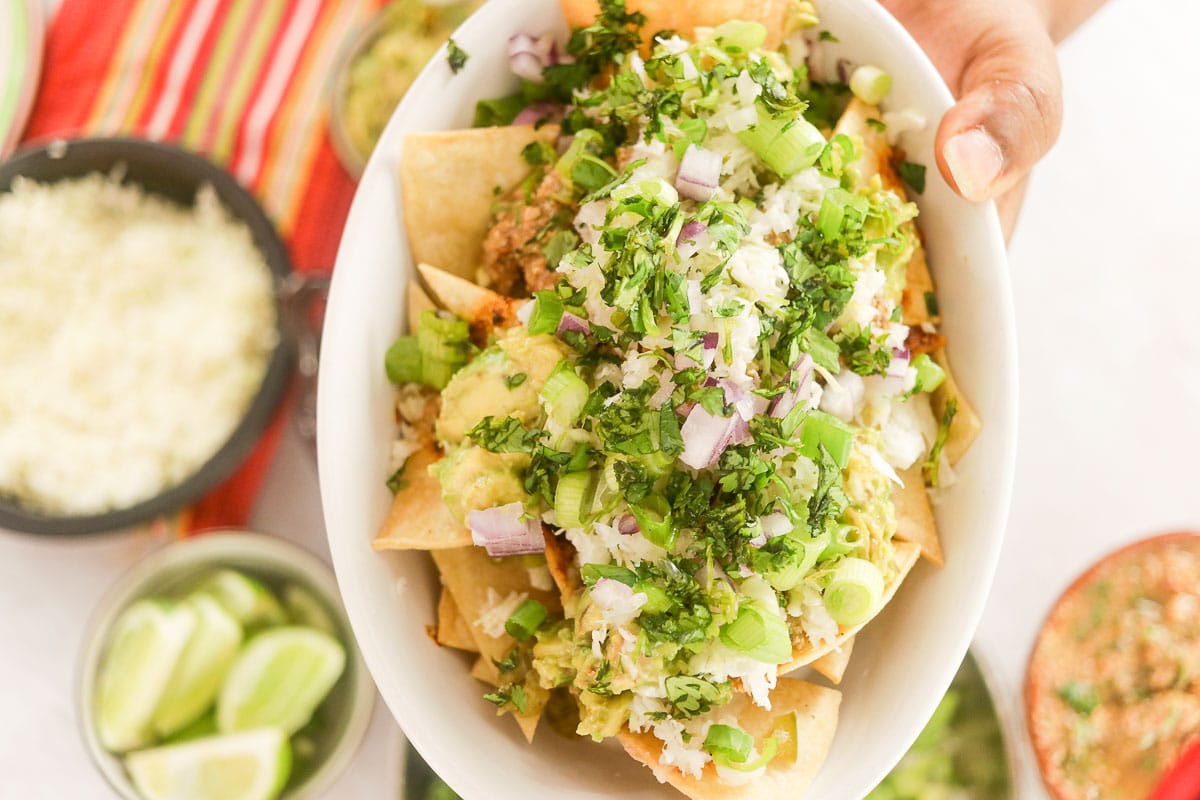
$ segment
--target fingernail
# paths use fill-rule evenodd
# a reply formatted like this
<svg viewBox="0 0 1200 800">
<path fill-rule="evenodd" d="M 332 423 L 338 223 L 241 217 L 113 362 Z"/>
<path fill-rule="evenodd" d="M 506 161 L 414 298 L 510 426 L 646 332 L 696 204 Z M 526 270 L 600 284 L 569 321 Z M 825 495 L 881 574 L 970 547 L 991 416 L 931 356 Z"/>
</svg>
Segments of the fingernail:
<svg viewBox="0 0 1200 800">
<path fill-rule="evenodd" d="M 999 176 L 1003 167 L 1003 155 L 999 146 L 987 132 L 979 128 L 974 128 L 955 135 L 946 144 L 944 155 L 947 165 L 962 195 L 970 200 L 983 200 L 987 198 L 989 189 Z"/>
</svg>

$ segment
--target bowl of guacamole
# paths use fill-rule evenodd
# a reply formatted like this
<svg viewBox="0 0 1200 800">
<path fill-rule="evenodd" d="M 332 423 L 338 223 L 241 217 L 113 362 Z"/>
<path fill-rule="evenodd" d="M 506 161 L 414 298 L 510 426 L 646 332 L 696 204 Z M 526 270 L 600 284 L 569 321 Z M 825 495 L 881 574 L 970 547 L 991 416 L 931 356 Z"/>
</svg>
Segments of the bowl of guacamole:
<svg viewBox="0 0 1200 800">
<path fill-rule="evenodd" d="M 393 111 L 420 71 L 452 33 L 480 3 L 476 0 L 435 3 L 418 0 L 394 0 L 381 8 L 348 43 L 343 54 L 333 87 L 330 126 L 332 141 L 338 157 L 349 172 L 356 177 L 360 176 L 371 153 Z"/>
</svg>

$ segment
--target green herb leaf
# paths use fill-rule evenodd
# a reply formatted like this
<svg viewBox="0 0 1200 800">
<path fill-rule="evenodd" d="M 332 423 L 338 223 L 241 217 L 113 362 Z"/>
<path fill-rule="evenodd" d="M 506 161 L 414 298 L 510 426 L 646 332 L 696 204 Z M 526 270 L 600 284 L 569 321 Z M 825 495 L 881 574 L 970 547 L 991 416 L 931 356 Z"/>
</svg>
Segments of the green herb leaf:
<svg viewBox="0 0 1200 800">
<path fill-rule="evenodd" d="M 904 161 L 896 166 L 896 171 L 900 178 L 916 192 L 923 195 L 926 185 L 926 166 L 912 162 Z"/>
<path fill-rule="evenodd" d="M 947 441 L 953 420 L 957 412 L 957 398 L 950 398 L 945 405 L 933 447 L 930 452 L 929 457 L 923 465 L 927 484 L 937 487 L 939 478 L 939 470 L 942 451 Z"/>
<path fill-rule="evenodd" d="M 1090 683 L 1078 681 L 1070 681 L 1058 688 L 1057 693 L 1060 699 L 1076 712 L 1085 715 L 1090 715 L 1100 704 L 1100 699 L 1096 687 Z"/>
<path fill-rule="evenodd" d="M 447 61 L 453 73 L 457 74 L 462 69 L 469 58 L 469 54 L 462 50 L 452 38 L 447 41 Z"/>
</svg>

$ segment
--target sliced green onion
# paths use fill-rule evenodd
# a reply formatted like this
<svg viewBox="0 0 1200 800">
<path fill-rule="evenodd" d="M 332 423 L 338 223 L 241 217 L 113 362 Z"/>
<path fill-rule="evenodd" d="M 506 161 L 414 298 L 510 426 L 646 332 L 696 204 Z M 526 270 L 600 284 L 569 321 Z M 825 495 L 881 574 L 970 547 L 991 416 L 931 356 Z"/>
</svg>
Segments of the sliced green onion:
<svg viewBox="0 0 1200 800">
<path fill-rule="evenodd" d="M 612 564 L 605 564 L 589 563 L 582 566 L 580 572 L 585 584 L 592 585 L 602 578 L 613 579 L 633 588 L 637 582 L 637 576 L 633 571 L 621 566 Z"/>
<path fill-rule="evenodd" d="M 845 468 L 849 460 L 854 440 L 854 431 L 845 423 L 836 417 L 821 411 L 810 411 L 799 425 L 800 453 L 815 461 L 820 461 L 820 447 L 823 446 L 841 469 Z"/>
<path fill-rule="evenodd" d="M 669 610 L 674 606 L 674 602 L 668 594 L 661 587 L 646 581 L 636 583 L 633 587 L 635 592 L 646 594 L 647 600 L 641 608 L 641 614 L 652 614 L 663 613 Z"/>
<path fill-rule="evenodd" d="M 385 367 L 388 379 L 395 384 L 420 382 L 422 378 L 421 361 L 421 355 L 416 336 L 401 336 L 389 348 L 385 356 Z"/>
<path fill-rule="evenodd" d="M 556 334 L 564 312 L 563 302 L 557 293 L 550 291 L 540 291 L 535 293 L 532 310 L 527 327 L 530 335 L 547 334 Z"/>
<path fill-rule="evenodd" d="M 796 712 L 791 712 L 777 718 L 772 728 L 771 738 L 777 741 L 778 745 L 776 755 L 781 761 L 781 765 L 789 765 L 794 764 L 798 756 L 798 717 Z"/>
<path fill-rule="evenodd" d="M 555 493 L 554 503 L 555 521 L 560 528 L 582 528 L 587 518 L 587 513 L 591 506 L 595 483 L 595 479 L 591 470 L 566 474 L 560 478 Z"/>
<path fill-rule="evenodd" d="M 801 117 L 774 117 L 761 103 L 757 105 L 758 119 L 755 125 L 737 134 L 739 140 L 748 147 L 773 171 L 781 178 L 788 178 L 816 162 L 827 143 L 821 131 Z"/>
<path fill-rule="evenodd" d="M 704 749 L 716 758 L 720 758 L 727 763 L 734 763 L 745 762 L 754 748 L 754 740 L 749 734 L 737 727 L 721 724 L 714 724 L 710 727 L 703 745 Z"/>
<path fill-rule="evenodd" d="M 911 365 L 916 371 L 916 380 L 914 386 L 914 392 L 932 392 L 941 386 L 945 379 L 945 372 L 928 354 L 920 353 L 912 360 Z"/>
<path fill-rule="evenodd" d="M 818 229 L 826 240 L 831 240 L 837 238 L 841 231 L 841 227 L 845 216 L 845 207 L 835 202 L 831 193 L 827 193 L 823 199 L 818 213 L 817 224 Z"/>
<path fill-rule="evenodd" d="M 892 83 L 891 76 L 877 67 L 868 65 L 863 65 L 854 70 L 850 78 L 849 86 L 853 94 L 865 103 L 872 105 L 877 105 L 882 102 L 890 91 Z"/>
<path fill-rule="evenodd" d="M 505 631 L 519 641 L 528 641 L 540 627 L 547 617 L 547 609 L 539 602 L 532 599 L 526 599 L 505 622 Z"/>
<path fill-rule="evenodd" d="M 849 627 L 859 625 L 867 621 L 875 611 L 882 596 L 884 587 L 883 575 L 877 567 L 868 560 L 857 558 L 846 558 L 835 566 L 833 575 L 823 597 L 825 608 L 838 624 Z"/>
<path fill-rule="evenodd" d="M 778 664 L 787 662 L 792 657 L 792 642 L 786 623 L 776 614 L 764 612 L 749 602 L 744 602 L 739 606 L 737 618 L 721 627 L 720 640 L 732 649 L 763 662 Z"/>
<path fill-rule="evenodd" d="M 549 417 L 562 426 L 569 426 L 577 420 L 582 412 L 590 393 L 586 382 L 577 375 L 571 362 L 564 358 L 555 368 L 547 379 L 540 393 L 541 399 Z"/>
<path fill-rule="evenodd" d="M 638 523 L 642 535 L 649 541 L 669 551 L 674 547 L 677 532 L 673 524 L 670 505 L 663 497 L 655 495 L 645 498 L 641 503 L 631 506 L 631 510 Z"/>
<path fill-rule="evenodd" d="M 723 49 L 732 54 L 742 54 L 747 53 L 762 46 L 767 36 L 767 28 L 762 24 L 757 22 L 737 20 L 731 20 L 715 28 L 710 35 L 711 40 L 719 44 Z"/>
<path fill-rule="evenodd" d="M 826 544 L 818 559 L 821 564 L 844 556 L 859 548 L 862 543 L 862 535 L 854 525 L 845 525 L 835 526 L 834 532 L 831 537 L 828 530 L 825 531 L 826 536 L 824 540 Z"/>
<path fill-rule="evenodd" d="M 840 350 L 837 344 L 824 332 L 815 328 L 809 328 L 801 335 L 800 342 L 801 349 L 812 357 L 815 364 L 832 373 L 840 372 Z"/>
<path fill-rule="evenodd" d="M 422 313 L 418 327 L 417 340 L 421 358 L 422 382 L 439 389 L 443 389 L 455 371 L 467 363 L 471 352 L 468 323 L 445 312 L 427 310 Z"/>
</svg>

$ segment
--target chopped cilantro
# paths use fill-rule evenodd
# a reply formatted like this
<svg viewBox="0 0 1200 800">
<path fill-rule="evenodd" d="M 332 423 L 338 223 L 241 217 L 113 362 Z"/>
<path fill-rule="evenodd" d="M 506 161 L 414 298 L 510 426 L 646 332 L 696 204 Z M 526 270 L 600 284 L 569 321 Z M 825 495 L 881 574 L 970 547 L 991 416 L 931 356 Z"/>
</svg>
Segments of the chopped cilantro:
<svg viewBox="0 0 1200 800">
<path fill-rule="evenodd" d="M 504 378 L 504 382 L 507 388 L 511 390 L 520 386 L 527 380 L 527 374 L 520 372 Z"/>
<path fill-rule="evenodd" d="M 957 398 L 950 398 L 946 403 L 936 436 L 928 458 L 923 465 L 927 483 L 931 486 L 938 486 L 941 455 L 947 440 L 953 420 L 957 412 Z"/>
<path fill-rule="evenodd" d="M 887 126 L 883 121 L 873 118 L 866 119 L 866 124 L 874 131 L 880 133 L 886 132 Z"/>
<path fill-rule="evenodd" d="M 924 300 L 927 312 L 931 316 L 935 317 L 939 315 L 940 311 L 938 300 L 935 291 L 926 291 L 924 294 Z"/>
<path fill-rule="evenodd" d="M 1090 715 L 1100 704 L 1099 696 L 1095 686 L 1090 683 L 1077 681 L 1069 681 L 1058 688 L 1057 693 L 1060 699 L 1076 712 L 1083 715 Z"/>
<path fill-rule="evenodd" d="M 387 488 L 391 491 L 393 495 L 397 493 L 406 486 L 408 482 L 403 477 L 404 472 L 407 462 L 393 472 L 387 479 L 386 484 Z"/>
<path fill-rule="evenodd" d="M 541 430 L 528 430 L 516 418 L 508 417 L 498 420 L 491 416 L 487 416 L 465 434 L 483 449 L 496 453 L 531 453 L 535 445 L 546 433 Z"/>
<path fill-rule="evenodd" d="M 452 38 L 447 40 L 447 62 L 453 73 L 457 74 L 465 65 L 469 58 L 469 54 L 462 50 Z"/>
</svg>

